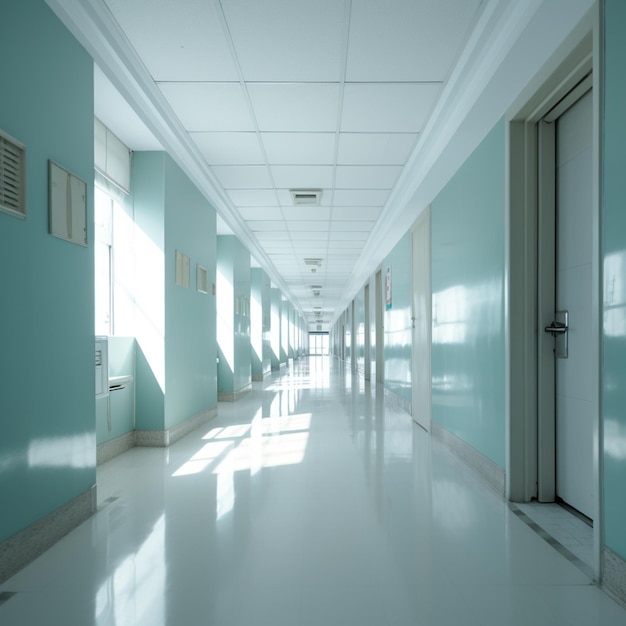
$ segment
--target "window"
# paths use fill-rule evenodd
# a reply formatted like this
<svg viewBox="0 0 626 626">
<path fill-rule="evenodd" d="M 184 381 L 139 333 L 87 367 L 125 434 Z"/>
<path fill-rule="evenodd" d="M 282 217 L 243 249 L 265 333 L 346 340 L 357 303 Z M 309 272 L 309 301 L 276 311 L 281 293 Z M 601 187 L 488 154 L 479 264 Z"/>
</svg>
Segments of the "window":
<svg viewBox="0 0 626 626">
<path fill-rule="evenodd" d="M 329 337 L 328 333 L 309 333 L 309 355 L 329 355 Z"/>
<path fill-rule="evenodd" d="M 95 335 L 113 335 L 113 324 L 112 313 L 113 309 L 112 286 L 112 253 L 113 231 L 113 219 L 114 199 L 96 185 L 95 190 L 95 235 L 94 252 L 95 274 Z"/>
</svg>

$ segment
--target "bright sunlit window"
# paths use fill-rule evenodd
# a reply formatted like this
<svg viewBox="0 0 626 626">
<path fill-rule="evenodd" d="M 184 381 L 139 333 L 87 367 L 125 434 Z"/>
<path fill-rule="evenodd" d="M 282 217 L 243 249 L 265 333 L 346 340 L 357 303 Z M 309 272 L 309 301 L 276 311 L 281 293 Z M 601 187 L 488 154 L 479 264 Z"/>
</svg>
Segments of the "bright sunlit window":
<svg viewBox="0 0 626 626">
<path fill-rule="evenodd" d="M 96 185 L 95 190 L 95 234 L 94 253 L 95 275 L 95 331 L 97 335 L 113 335 L 112 303 L 112 259 L 113 237 L 113 217 L 114 199 Z"/>
<path fill-rule="evenodd" d="M 309 355 L 329 355 L 329 337 L 328 333 L 309 333 Z"/>
</svg>

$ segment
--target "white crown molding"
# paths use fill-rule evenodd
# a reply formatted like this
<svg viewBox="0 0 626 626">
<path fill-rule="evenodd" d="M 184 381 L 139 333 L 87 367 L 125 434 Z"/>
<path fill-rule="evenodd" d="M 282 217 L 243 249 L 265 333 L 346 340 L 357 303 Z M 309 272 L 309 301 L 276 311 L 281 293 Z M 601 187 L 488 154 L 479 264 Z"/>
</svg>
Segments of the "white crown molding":
<svg viewBox="0 0 626 626">
<path fill-rule="evenodd" d="M 110 12 L 103 0 L 45 0 L 51 9 L 90 55 L 103 72 L 165 149 L 214 207 L 227 225 L 256 259 L 272 280 L 296 307 L 303 317 L 304 313 L 288 287 L 276 271 L 270 259 L 258 243 L 225 192 L 215 178 L 208 165 L 174 113 Z"/>
</svg>

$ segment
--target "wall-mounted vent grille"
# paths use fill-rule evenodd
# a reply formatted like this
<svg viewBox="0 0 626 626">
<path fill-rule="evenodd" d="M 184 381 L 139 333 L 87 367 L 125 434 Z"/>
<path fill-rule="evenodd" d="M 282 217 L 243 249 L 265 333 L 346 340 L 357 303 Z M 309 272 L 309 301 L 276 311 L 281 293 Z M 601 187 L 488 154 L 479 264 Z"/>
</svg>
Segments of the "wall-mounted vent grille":
<svg viewBox="0 0 626 626">
<path fill-rule="evenodd" d="M 321 189 L 291 189 L 290 192 L 294 206 L 319 206 L 321 201 L 322 191 Z"/>
<path fill-rule="evenodd" d="M 0 209 L 13 215 L 24 217 L 26 213 L 25 192 L 25 147 L 4 133 L 0 132 Z"/>
</svg>

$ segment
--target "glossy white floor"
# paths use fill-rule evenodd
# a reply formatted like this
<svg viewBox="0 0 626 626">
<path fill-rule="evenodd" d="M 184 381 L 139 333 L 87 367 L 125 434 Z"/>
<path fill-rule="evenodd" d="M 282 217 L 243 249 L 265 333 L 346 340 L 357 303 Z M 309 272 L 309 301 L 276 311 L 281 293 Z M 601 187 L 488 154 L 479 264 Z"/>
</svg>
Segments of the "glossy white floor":
<svg viewBox="0 0 626 626">
<path fill-rule="evenodd" d="M 293 370 L 254 386 L 253 392 L 237 403 L 220 405 L 218 418 L 167 449 L 135 449 L 102 466 L 97 473 L 101 511 L 0 588 L 0 624 L 63 626 L 189 626 L 254 626 L 513 625 L 626 625 L 626 612 L 590 582 L 588 577 L 536 534 L 508 507 L 507 503 L 400 411 L 391 407 L 359 380 L 325 357 L 302 360 Z"/>
</svg>

